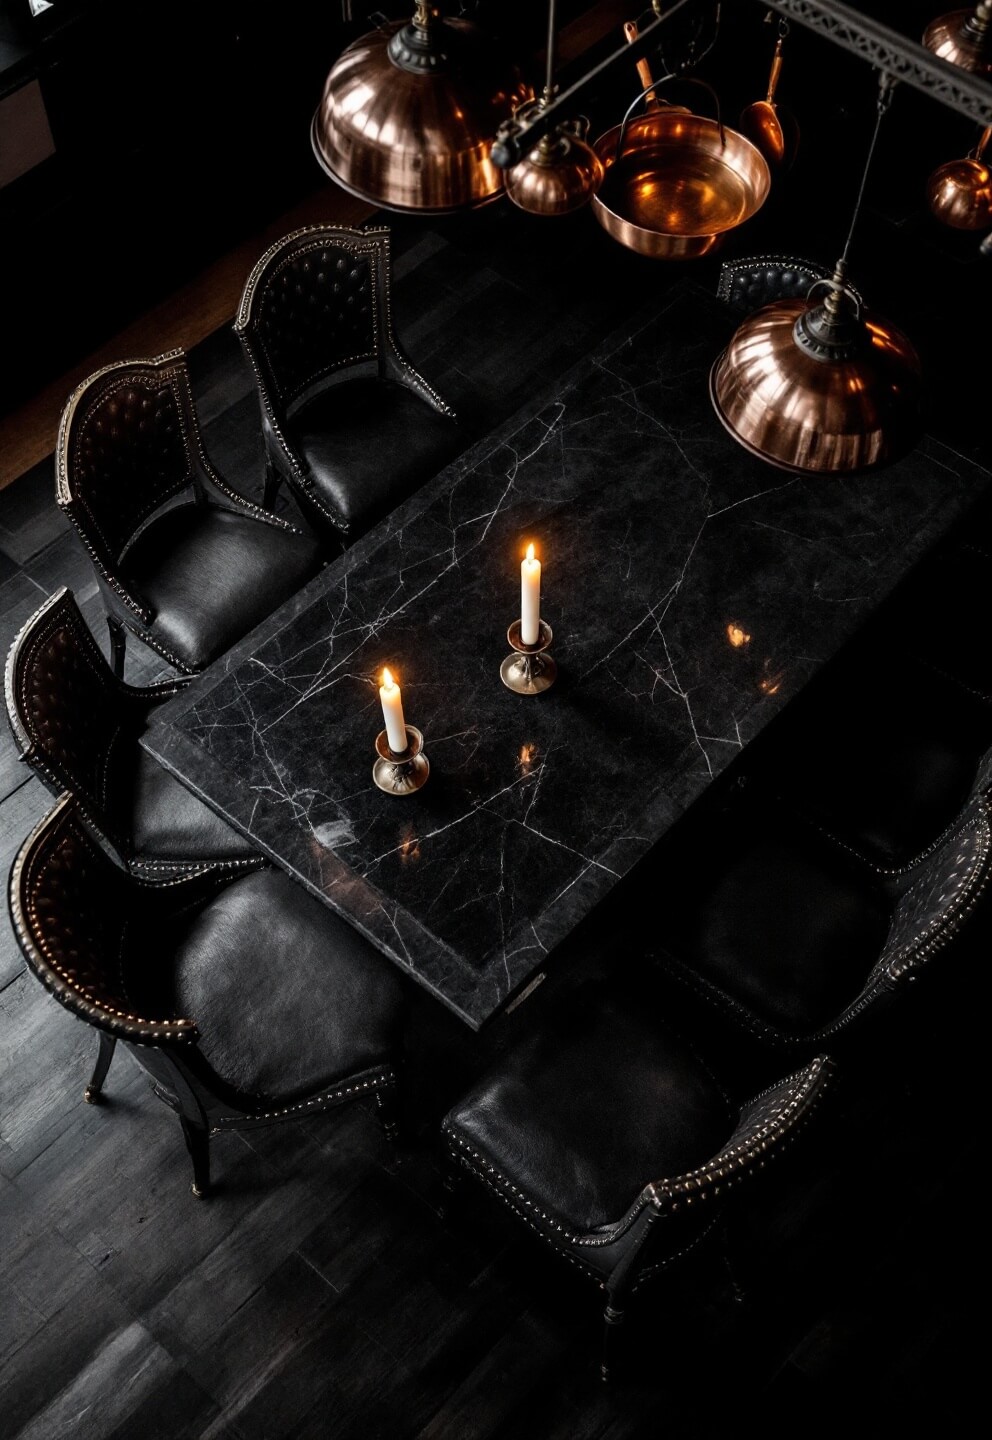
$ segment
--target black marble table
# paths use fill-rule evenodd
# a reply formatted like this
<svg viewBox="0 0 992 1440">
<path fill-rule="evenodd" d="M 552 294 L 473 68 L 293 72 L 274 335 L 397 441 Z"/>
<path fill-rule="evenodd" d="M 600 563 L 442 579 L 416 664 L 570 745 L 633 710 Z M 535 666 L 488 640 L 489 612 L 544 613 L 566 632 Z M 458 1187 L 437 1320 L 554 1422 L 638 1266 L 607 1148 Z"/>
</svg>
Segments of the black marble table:
<svg viewBox="0 0 992 1440">
<path fill-rule="evenodd" d="M 706 375 L 735 322 L 707 291 L 685 281 L 631 334 L 612 340 L 496 434 L 479 442 L 163 709 L 144 743 L 153 755 L 470 1025 L 478 1029 L 542 969 L 549 954 L 855 630 L 914 563 L 987 488 L 991 475 L 931 438 L 886 470 L 851 478 L 794 477 L 751 457 L 727 435 L 710 408 Z M 500 682 L 508 625 L 519 613 L 519 561 L 528 540 L 536 541 L 544 566 L 542 615 L 553 626 L 558 682 L 541 696 L 517 696 Z M 422 729 L 432 772 L 424 789 L 392 798 L 373 786 L 374 739 L 383 725 L 377 683 L 384 663 L 399 673 L 407 722 Z"/>
</svg>

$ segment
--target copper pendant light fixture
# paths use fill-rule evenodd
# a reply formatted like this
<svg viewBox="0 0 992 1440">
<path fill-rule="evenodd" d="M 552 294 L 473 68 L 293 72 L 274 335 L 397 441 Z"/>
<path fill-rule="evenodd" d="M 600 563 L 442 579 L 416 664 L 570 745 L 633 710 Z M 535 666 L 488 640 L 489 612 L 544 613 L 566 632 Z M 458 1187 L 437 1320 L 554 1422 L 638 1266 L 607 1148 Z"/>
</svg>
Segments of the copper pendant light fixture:
<svg viewBox="0 0 992 1440">
<path fill-rule="evenodd" d="M 952 228 L 962 230 L 978 230 L 992 225 L 992 170 L 983 158 L 992 135 L 992 125 L 986 127 L 980 139 L 966 157 L 949 161 L 936 168 L 929 178 L 927 188 L 928 207 L 935 219 Z"/>
<path fill-rule="evenodd" d="M 521 209 L 537 215 L 559 215 L 574 212 L 589 201 L 603 179 L 603 165 L 598 155 L 586 141 L 588 123 L 584 118 L 562 123 L 543 137 L 527 156 L 505 173 L 506 192 L 511 201 Z M 556 92 L 555 71 L 557 38 L 556 0 L 549 0 L 546 58 L 546 80 L 542 97 L 522 107 L 515 118 L 526 122 L 545 109 L 553 100 Z"/>
<path fill-rule="evenodd" d="M 718 417 L 742 447 L 772 464 L 795 472 L 846 473 L 874 467 L 898 456 L 915 440 L 919 428 L 920 362 L 911 341 L 893 326 L 863 308 L 859 297 L 847 283 L 847 258 L 882 117 L 891 99 L 892 79 L 881 75 L 877 119 L 845 248 L 830 281 L 818 281 L 805 299 L 780 300 L 760 308 L 741 324 L 710 371 L 710 396 Z M 814 304 L 814 292 L 824 287 L 828 293 Z"/>
<path fill-rule="evenodd" d="M 923 45 L 941 58 L 966 70 L 984 74 L 992 74 L 992 0 L 981 0 L 974 10 L 960 9 L 940 16 L 927 27 L 922 38 Z"/>
<path fill-rule="evenodd" d="M 317 159 L 327 174 L 347 191 L 389 211 L 438 214 L 477 207 L 497 198 L 503 191 L 503 172 L 491 161 L 490 150 L 497 127 L 533 94 L 495 39 L 469 20 L 441 17 L 436 6 L 419 0 L 410 22 L 392 22 L 355 40 L 343 51 L 329 73 L 311 126 L 311 141 Z"/>
</svg>

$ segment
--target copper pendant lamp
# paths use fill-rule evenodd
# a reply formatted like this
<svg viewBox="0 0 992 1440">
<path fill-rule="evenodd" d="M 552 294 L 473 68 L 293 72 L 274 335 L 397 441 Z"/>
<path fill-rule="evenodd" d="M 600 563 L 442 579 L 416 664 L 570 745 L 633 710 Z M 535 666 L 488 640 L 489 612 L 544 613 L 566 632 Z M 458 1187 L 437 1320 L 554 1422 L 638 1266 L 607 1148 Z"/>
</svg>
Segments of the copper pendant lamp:
<svg viewBox="0 0 992 1440">
<path fill-rule="evenodd" d="M 559 215 L 574 212 L 589 201 L 603 179 L 603 165 L 595 150 L 586 141 L 587 123 L 582 119 L 562 124 L 541 139 L 525 158 L 506 172 L 505 185 L 508 197 L 519 208 L 537 215 Z M 546 79 L 542 97 L 524 106 L 517 113 L 517 119 L 526 122 L 550 104 L 556 92 L 555 71 L 557 41 L 556 0 L 549 0 L 546 58 Z"/>
<path fill-rule="evenodd" d="M 923 45 L 941 58 L 966 70 L 979 73 L 992 74 L 992 0 L 982 0 L 973 10 L 963 9 L 949 12 L 935 19 L 926 29 L 922 38 Z"/>
<path fill-rule="evenodd" d="M 710 396 L 718 417 L 742 447 L 772 464 L 788 470 L 824 473 L 849 473 L 886 463 L 908 448 L 919 432 L 921 365 L 912 343 L 894 326 L 863 308 L 860 298 L 847 283 L 847 258 L 881 121 L 891 97 L 891 78 L 882 74 L 877 119 L 846 244 L 830 281 L 818 281 L 805 299 L 776 300 L 753 313 L 739 327 L 710 371 Z M 826 286 L 826 297 L 813 295 Z"/>
<path fill-rule="evenodd" d="M 490 150 L 497 127 L 533 94 L 495 39 L 469 20 L 441 17 L 436 6 L 419 0 L 410 22 L 392 22 L 355 40 L 343 51 L 329 73 L 311 127 L 311 141 L 317 159 L 327 174 L 348 192 L 390 211 L 440 214 L 483 205 L 503 192 L 503 172 L 491 161 Z"/>
</svg>

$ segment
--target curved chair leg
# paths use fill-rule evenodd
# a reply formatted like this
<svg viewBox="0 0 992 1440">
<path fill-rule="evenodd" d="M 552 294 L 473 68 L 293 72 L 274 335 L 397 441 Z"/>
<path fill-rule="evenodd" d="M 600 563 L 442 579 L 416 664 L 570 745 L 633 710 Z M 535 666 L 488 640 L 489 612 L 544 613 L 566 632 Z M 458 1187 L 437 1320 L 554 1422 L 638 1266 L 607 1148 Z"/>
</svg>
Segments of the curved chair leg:
<svg viewBox="0 0 992 1440">
<path fill-rule="evenodd" d="M 111 662 L 114 675 L 121 680 L 124 676 L 124 668 L 126 641 L 126 631 L 121 622 L 112 616 L 108 616 L 107 621 L 110 638 Z"/>
<path fill-rule="evenodd" d="M 604 1311 L 604 1326 L 601 1368 L 601 1378 L 605 1384 L 611 1380 L 615 1367 L 615 1355 L 617 1343 L 617 1332 L 626 1318 L 626 1311 L 614 1304 L 614 1296 L 610 1293 Z"/>
<path fill-rule="evenodd" d="M 282 478 L 272 462 L 267 459 L 265 467 L 262 502 L 262 508 L 269 512 L 273 512 L 280 483 Z"/>
<path fill-rule="evenodd" d="M 376 1101 L 378 1118 L 386 1138 L 389 1142 L 394 1144 L 398 1141 L 400 1134 L 399 1116 L 395 1086 L 390 1086 L 376 1091 Z"/>
<path fill-rule="evenodd" d="M 210 1192 L 209 1161 L 209 1133 L 206 1126 L 180 1113 L 180 1121 L 185 1141 L 192 1160 L 194 1177 L 191 1189 L 193 1195 L 198 1198 L 206 1198 Z"/>
<path fill-rule="evenodd" d="M 98 1036 L 99 1042 L 98 1056 L 89 1082 L 84 1091 L 84 1100 L 91 1104 L 98 1104 L 102 1097 L 102 1089 L 116 1048 L 117 1038 L 105 1031 L 101 1031 Z"/>
</svg>

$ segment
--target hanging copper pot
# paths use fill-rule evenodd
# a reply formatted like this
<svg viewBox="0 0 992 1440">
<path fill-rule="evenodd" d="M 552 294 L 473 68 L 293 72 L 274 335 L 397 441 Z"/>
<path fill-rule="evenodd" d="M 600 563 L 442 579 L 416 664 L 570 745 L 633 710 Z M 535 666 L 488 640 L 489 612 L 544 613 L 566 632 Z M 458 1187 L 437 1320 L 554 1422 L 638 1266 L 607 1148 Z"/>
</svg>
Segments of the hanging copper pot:
<svg viewBox="0 0 992 1440">
<path fill-rule="evenodd" d="M 716 119 L 661 105 L 632 120 L 632 109 L 649 94 L 647 90 L 636 96 L 620 123 L 600 136 L 593 145 L 604 166 L 604 179 L 592 202 L 593 213 L 605 230 L 627 248 L 654 258 L 688 259 L 709 254 L 721 244 L 727 234 L 753 216 L 768 197 L 771 181 L 768 163 L 750 140 L 722 123 L 714 90 L 705 82 L 695 79 L 686 82 L 704 86 L 717 104 Z M 671 75 L 653 83 L 658 89 Z"/>
<path fill-rule="evenodd" d="M 508 198 L 521 209 L 537 215 L 560 215 L 573 212 L 589 202 L 604 177 L 601 159 L 586 141 L 588 121 L 583 117 L 558 127 L 543 137 L 524 159 L 506 172 L 504 181 Z M 518 114 L 518 118 L 525 120 L 544 103 L 538 100 Z"/>
<path fill-rule="evenodd" d="M 742 323 L 710 371 L 710 397 L 719 417 L 740 445 L 774 465 L 799 472 L 842 473 L 865 469 L 891 460 L 908 448 L 919 433 L 921 369 L 917 353 L 908 338 L 886 321 L 862 309 L 859 297 L 845 284 L 844 263 L 840 262 L 831 281 L 817 281 L 805 299 L 778 300 L 757 310 Z M 814 292 L 825 285 L 829 293 L 818 304 L 811 303 Z"/>
<path fill-rule="evenodd" d="M 931 22 L 923 34 L 922 42 L 925 47 L 945 60 L 966 70 L 978 73 L 992 74 L 992 0 L 981 0 L 974 10 L 962 9 L 946 13 Z"/>
<path fill-rule="evenodd" d="M 992 126 L 988 126 L 968 156 L 947 162 L 938 167 L 929 178 L 927 189 L 928 205 L 933 216 L 942 223 L 955 229 L 972 230 L 985 228 L 992 224 L 992 172 L 982 157 L 992 135 Z"/>
<path fill-rule="evenodd" d="M 412 21 L 390 23 L 355 40 L 342 52 L 327 77 L 311 129 L 312 148 L 324 171 L 344 189 L 387 210 L 438 214 L 485 204 L 503 192 L 503 174 L 489 154 L 498 126 L 534 94 L 494 39 L 471 21 L 440 17 L 435 6 L 418 0 Z"/>
</svg>

